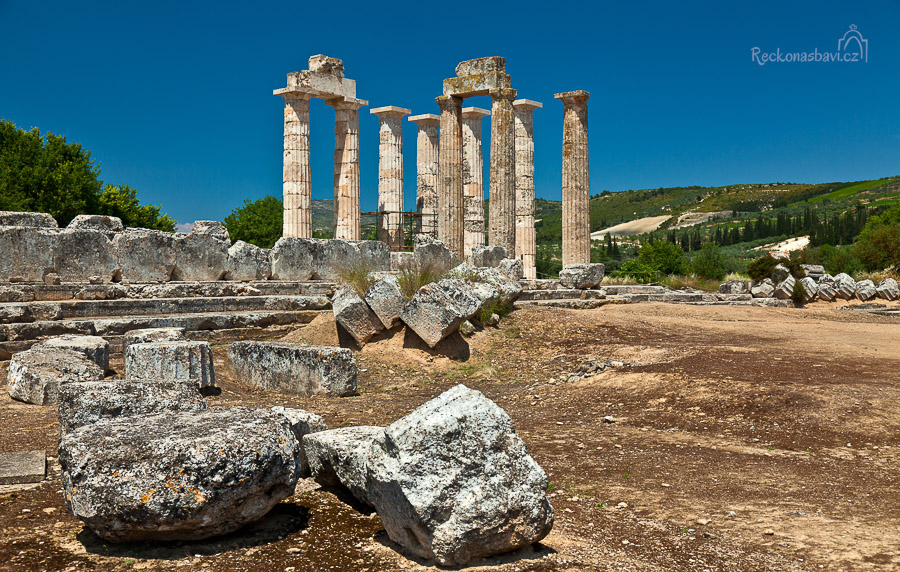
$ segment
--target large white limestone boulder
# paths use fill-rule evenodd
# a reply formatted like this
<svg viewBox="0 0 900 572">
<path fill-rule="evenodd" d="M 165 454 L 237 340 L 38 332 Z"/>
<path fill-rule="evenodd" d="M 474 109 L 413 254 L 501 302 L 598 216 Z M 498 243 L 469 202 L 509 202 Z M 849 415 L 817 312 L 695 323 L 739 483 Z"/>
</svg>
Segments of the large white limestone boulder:
<svg viewBox="0 0 900 572">
<path fill-rule="evenodd" d="M 238 239 L 228 250 L 225 271 L 225 277 L 230 280 L 243 281 L 257 281 L 270 279 L 271 273 L 270 251 Z"/>
<path fill-rule="evenodd" d="M 461 278 L 447 278 L 422 286 L 404 307 L 400 317 L 404 324 L 415 332 L 432 349 L 443 339 L 458 329 L 459 325 L 477 312 L 485 302 L 473 290 L 472 286 Z"/>
<path fill-rule="evenodd" d="M 498 267 L 503 259 L 507 259 L 507 252 L 505 248 L 501 246 L 474 246 L 472 250 L 472 265 L 476 267 Z"/>
<path fill-rule="evenodd" d="M 589 289 L 597 287 L 602 281 L 605 271 L 605 266 L 601 263 L 590 263 L 588 264 L 574 264 L 565 266 L 559 273 L 560 282 L 564 288 L 575 289 Z"/>
<path fill-rule="evenodd" d="M 877 294 L 877 290 L 872 280 L 863 280 L 856 283 L 855 293 L 857 298 L 862 301 L 868 301 L 874 299 Z"/>
<path fill-rule="evenodd" d="M 810 302 L 815 299 L 818 291 L 818 287 L 816 282 L 813 278 L 806 276 L 799 281 L 803 292 L 803 302 Z"/>
<path fill-rule="evenodd" d="M 199 540 L 228 533 L 260 518 L 283 499 L 293 494 L 300 474 L 300 444 L 287 417 L 272 410 L 254 410 L 239 408 L 201 411 L 172 412 L 100 421 L 71 431 L 60 440 L 59 453 L 66 508 L 100 537 L 110 542 L 183 541 Z"/>
<path fill-rule="evenodd" d="M 373 311 L 352 287 L 344 287 L 337 291 L 332 299 L 332 309 L 337 323 L 348 333 L 353 337 L 360 346 L 368 342 L 371 337 L 384 329 L 384 325 Z"/>
<path fill-rule="evenodd" d="M 392 329 L 400 320 L 400 314 L 406 302 L 395 275 L 389 274 L 381 274 L 366 291 L 364 300 L 381 322 L 385 329 Z"/>
<path fill-rule="evenodd" d="M 8 373 L 8 390 L 10 397 L 16 400 L 38 405 L 56 405 L 60 386 L 67 383 L 103 380 L 104 371 L 94 362 L 86 358 L 84 354 L 70 350 L 38 347 L 14 354 L 9 364 Z"/>
<path fill-rule="evenodd" d="M 774 297 L 778 299 L 786 300 L 791 298 L 796 281 L 794 277 L 789 274 L 776 286 L 774 293 Z"/>
<path fill-rule="evenodd" d="M 307 457 L 312 478 L 322 486 L 330 487 L 345 486 L 356 499 L 369 506 L 374 506 L 374 501 L 369 498 L 367 490 L 370 468 L 374 463 L 374 456 L 380 452 L 381 447 L 373 448 L 376 441 L 383 442 L 385 433 L 383 427 L 365 426 L 355 426 L 318 432 L 304 437 L 302 441 L 303 448 Z"/>
<path fill-rule="evenodd" d="M 896 280 L 892 278 L 884 278 L 878 285 L 876 289 L 877 295 L 880 298 L 891 301 L 900 299 L 900 286 Z"/>
<path fill-rule="evenodd" d="M 769 278 L 765 278 L 761 281 L 753 283 L 750 288 L 750 292 L 754 298 L 769 298 L 774 296 L 775 288 L 773 281 Z"/>
<path fill-rule="evenodd" d="M 844 273 L 840 273 L 834 277 L 834 285 L 836 298 L 847 300 L 854 298 L 856 294 L 856 281 L 848 275 Z"/>
<path fill-rule="evenodd" d="M 350 349 L 282 342 L 236 341 L 229 346 L 228 354 L 230 367 L 238 378 L 263 389 L 307 396 L 319 395 L 334 396 L 346 396 L 356 393 L 358 369 L 356 361 Z"/>
<path fill-rule="evenodd" d="M 139 283 L 150 282 L 167 282 L 172 276 L 176 261 L 175 234 L 155 230 L 139 228 L 129 228 L 124 232 L 116 235 L 113 241 L 114 248 L 119 260 L 120 274 L 120 279 L 125 282 Z"/>
</svg>

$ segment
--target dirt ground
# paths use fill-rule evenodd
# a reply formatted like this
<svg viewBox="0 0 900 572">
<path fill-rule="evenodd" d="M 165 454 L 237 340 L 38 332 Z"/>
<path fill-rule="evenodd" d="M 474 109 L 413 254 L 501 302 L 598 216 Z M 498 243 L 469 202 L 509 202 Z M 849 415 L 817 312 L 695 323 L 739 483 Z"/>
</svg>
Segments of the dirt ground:
<svg viewBox="0 0 900 572">
<path fill-rule="evenodd" d="M 501 323 L 466 340 L 452 336 L 433 352 L 399 330 L 359 351 L 359 396 L 344 399 L 304 398 L 262 392 L 233 380 L 227 369 L 224 344 L 214 348 L 221 395 L 209 397 L 211 407 L 288 405 L 318 412 L 332 428 L 360 424 L 388 424 L 458 382 L 480 390 L 508 411 L 534 458 L 549 474 L 549 498 L 555 510 L 555 529 L 539 544 L 514 553 L 472 563 L 466 570 L 900 570 L 900 320 L 814 305 L 801 309 L 633 304 L 583 311 L 537 308 L 516 310 Z M 326 570 L 434 570 L 434 564 L 405 556 L 386 538 L 376 514 L 361 512 L 342 501 L 342 494 L 305 481 L 263 521 L 223 538 L 191 543 L 110 545 L 97 538 L 64 510 L 56 462 L 51 462 L 51 478 L 38 485 L 0 488 L 0 570 L 160 569 L 317 571 Z M 12 402 L 5 393 L 0 400 L 0 452 L 41 448 L 55 457 L 57 426 L 54 409 Z M 288 336 L 291 340 L 326 343 L 337 340 L 332 320 L 326 315 Z M 600 371 L 576 380 L 571 376 L 590 363 L 604 364 Z"/>
</svg>

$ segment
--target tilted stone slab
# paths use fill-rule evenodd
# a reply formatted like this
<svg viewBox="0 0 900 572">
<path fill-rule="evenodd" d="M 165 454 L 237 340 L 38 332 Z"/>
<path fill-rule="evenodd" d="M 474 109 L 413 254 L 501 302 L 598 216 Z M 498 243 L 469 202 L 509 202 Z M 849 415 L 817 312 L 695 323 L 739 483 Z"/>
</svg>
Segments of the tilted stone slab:
<svg viewBox="0 0 900 572">
<path fill-rule="evenodd" d="M 0 211 L 0 226 L 43 228 L 58 228 L 58 223 L 50 214 L 46 213 L 6 211 Z"/>
<path fill-rule="evenodd" d="M 774 293 L 774 297 L 781 300 L 786 300 L 791 298 L 796 281 L 794 277 L 789 275 L 781 281 L 777 286 Z"/>
<path fill-rule="evenodd" d="M 880 298 L 891 301 L 900 299 L 900 286 L 896 280 L 892 278 L 884 278 L 878 285 L 876 289 L 877 296 Z"/>
<path fill-rule="evenodd" d="M 818 284 L 817 297 L 821 300 L 830 302 L 835 300 L 836 295 L 836 291 L 834 287 L 834 282 L 821 282 Z"/>
<path fill-rule="evenodd" d="M 466 281 L 458 278 L 447 278 L 421 287 L 401 311 L 401 320 L 421 338 L 428 346 L 433 348 L 444 338 L 457 330 L 460 324 L 476 313 L 484 303 L 483 299 L 477 295 Z"/>
<path fill-rule="evenodd" d="M 239 379 L 265 389 L 307 396 L 317 395 L 338 396 L 352 395 L 356 392 L 358 370 L 356 361 L 351 350 L 337 347 L 308 345 L 283 342 L 239 341 L 229 345 L 228 355 L 231 369 Z"/>
<path fill-rule="evenodd" d="M 803 302 L 809 302 L 815 299 L 818 291 L 818 287 L 816 281 L 812 278 L 807 276 L 801 279 L 799 282 L 803 291 Z"/>
<path fill-rule="evenodd" d="M 455 256 L 446 246 L 443 242 L 427 234 L 418 234 L 415 238 L 413 255 L 415 267 L 420 270 L 424 269 L 428 269 L 439 274 L 447 271 L 459 263 Z"/>
<path fill-rule="evenodd" d="M 877 294 L 877 290 L 872 280 L 863 280 L 856 283 L 855 293 L 857 298 L 862 301 L 868 301 L 874 299 Z"/>
<path fill-rule="evenodd" d="M 135 344 L 130 345 L 125 355 L 125 378 L 131 380 L 195 380 L 200 388 L 215 387 L 215 377 L 211 350 L 208 342 L 198 341 L 172 341 Z"/>
<path fill-rule="evenodd" d="M 123 340 L 123 355 L 127 353 L 128 347 L 133 344 L 144 343 L 161 342 L 178 341 L 185 340 L 186 329 L 182 327 L 171 327 L 169 328 L 149 328 L 133 330 L 126 333 Z"/>
<path fill-rule="evenodd" d="M 310 468 L 305 450 L 302 444 L 302 439 L 307 435 L 328 430 L 327 426 L 320 416 L 300 409 L 288 408 L 280 406 L 274 406 L 270 410 L 283 416 L 288 420 L 295 437 L 301 444 L 299 455 L 300 468 L 302 477 L 306 477 L 310 476 Z"/>
<path fill-rule="evenodd" d="M 840 273 L 834 277 L 834 286 L 837 298 L 845 300 L 849 300 L 855 297 L 856 293 L 856 281 L 848 275 L 844 273 Z"/>
<path fill-rule="evenodd" d="M 549 533 L 553 524 L 553 510 L 546 497 L 547 478 L 543 470 L 530 456 L 525 445 L 517 435 L 512 421 L 504 411 L 481 393 L 459 385 L 447 391 L 385 428 L 384 441 L 376 439 L 366 484 L 367 498 L 372 502 L 390 539 L 420 556 L 433 559 L 442 566 L 463 565 L 477 558 L 505 552 L 539 541 Z"/>
<path fill-rule="evenodd" d="M 176 257 L 175 243 L 176 239 L 174 234 L 155 230 L 136 228 L 129 228 L 125 232 L 116 235 L 113 244 L 119 260 L 120 274 L 121 280 L 127 282 L 164 282 L 169 280 L 175 267 Z"/>
<path fill-rule="evenodd" d="M 38 347 L 47 348 L 70 350 L 80 353 L 90 360 L 95 363 L 105 372 L 109 370 L 109 343 L 103 338 L 99 336 L 64 335 L 49 339 L 41 343 Z"/>
<path fill-rule="evenodd" d="M 0 453 L 0 485 L 8 485 L 34 483 L 41 482 L 46 476 L 46 452 L 42 450 L 29 451 L 5 452 Z"/>
<path fill-rule="evenodd" d="M 168 412 L 207 411 L 207 405 L 194 380 L 111 380 L 76 383 L 67 383 L 60 386 L 58 402 L 58 414 L 61 437 L 75 429 L 109 419 L 129 417 Z"/>
<path fill-rule="evenodd" d="M 472 252 L 472 265 L 476 267 L 498 267 L 503 260 L 507 258 L 507 254 L 506 249 L 501 246 L 474 246 Z"/>
<path fill-rule="evenodd" d="M 281 500 L 293 494 L 300 472 L 300 445 L 286 417 L 270 410 L 254 410 L 240 408 L 168 413 L 103 421 L 82 427 L 67 434 L 60 442 L 59 453 L 66 508 L 100 537 L 111 542 L 199 540 L 231 532 L 262 517 Z"/>
<path fill-rule="evenodd" d="M 565 288 L 587 289 L 599 286 L 603 279 L 605 272 L 605 266 L 601 263 L 592 263 L 588 264 L 574 264 L 564 267 L 559 274 L 560 283 Z"/>
<path fill-rule="evenodd" d="M 385 329 L 390 329 L 399 322 L 402 309 L 406 303 L 399 286 L 396 276 L 387 274 L 378 278 L 366 292 L 364 300 L 381 322 Z"/>
<path fill-rule="evenodd" d="M 775 286 L 773 282 L 770 278 L 766 278 L 761 281 L 753 283 L 750 288 L 750 292 L 754 298 L 770 298 L 774 296 Z"/>
<path fill-rule="evenodd" d="M 10 362 L 8 372 L 8 393 L 13 399 L 38 405 L 56 405 L 60 385 L 65 383 L 103 380 L 104 372 L 95 362 L 89 360 L 81 353 L 69 350 L 46 348 L 36 348 L 14 354 Z"/>
<path fill-rule="evenodd" d="M 357 500 L 369 506 L 374 506 L 373 500 L 369 498 L 367 490 L 370 467 L 373 463 L 374 457 L 383 447 L 374 448 L 375 443 L 383 443 L 385 434 L 383 427 L 356 426 L 323 431 L 305 436 L 302 441 L 303 448 L 307 457 L 312 478 L 322 486 L 330 487 L 345 486 Z"/>
<path fill-rule="evenodd" d="M 228 280 L 246 281 L 267 280 L 271 275 L 270 251 L 238 239 L 227 251 L 227 259 L 225 265 L 225 273 Z"/>
<path fill-rule="evenodd" d="M 332 309 L 337 323 L 348 333 L 353 337 L 360 346 L 364 345 L 373 336 L 385 328 L 377 316 L 352 287 L 345 287 L 336 292 L 332 300 Z"/>
</svg>

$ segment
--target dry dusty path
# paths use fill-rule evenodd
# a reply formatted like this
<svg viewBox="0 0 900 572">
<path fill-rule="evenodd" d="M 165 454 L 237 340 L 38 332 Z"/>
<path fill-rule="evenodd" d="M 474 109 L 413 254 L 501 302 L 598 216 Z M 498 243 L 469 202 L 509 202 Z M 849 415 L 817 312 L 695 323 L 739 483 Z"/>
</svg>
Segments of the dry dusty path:
<svg viewBox="0 0 900 572">
<path fill-rule="evenodd" d="M 515 311 L 497 328 L 445 341 L 438 352 L 428 352 L 401 331 L 360 351 L 360 395 L 344 399 L 303 399 L 257 391 L 228 377 L 223 347 L 215 348 L 221 395 L 208 398 L 212 407 L 290 405 L 321 413 L 330 427 L 364 424 L 387 424 L 458 382 L 479 389 L 509 412 L 534 457 L 547 471 L 557 520 L 553 531 L 539 546 L 474 564 L 469 570 L 897 570 L 900 562 L 900 320 L 813 306 L 806 309 L 784 309 L 636 304 L 583 311 L 532 309 Z M 263 522 L 222 539 L 186 544 L 107 546 L 65 513 L 57 477 L 33 488 L 0 491 L 0 570 L 158 569 L 239 570 L 362 570 L 435 569 L 392 550 L 375 515 L 358 512 L 330 492 L 305 482 Z M 13 402 L 0 397 L 0 451 L 54 447 L 57 428 L 53 410 Z M 322 318 L 290 338 L 326 344 L 334 339 L 333 322 Z M 571 373 L 593 369 L 598 371 L 574 381 Z"/>
</svg>

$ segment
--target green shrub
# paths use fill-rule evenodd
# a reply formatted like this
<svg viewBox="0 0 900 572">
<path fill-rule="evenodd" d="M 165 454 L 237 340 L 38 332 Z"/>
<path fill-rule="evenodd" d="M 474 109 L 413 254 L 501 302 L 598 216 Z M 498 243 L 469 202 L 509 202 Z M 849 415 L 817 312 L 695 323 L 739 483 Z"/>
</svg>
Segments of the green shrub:
<svg viewBox="0 0 900 572">
<path fill-rule="evenodd" d="M 727 273 L 726 261 L 719 247 L 715 242 L 710 241 L 704 244 L 699 254 L 695 256 L 690 265 L 690 269 L 693 274 L 699 277 L 709 279 L 720 280 L 724 279 Z"/>
<path fill-rule="evenodd" d="M 500 302 L 496 302 L 492 304 L 485 304 L 477 313 L 476 318 L 483 324 L 487 324 L 493 314 L 497 314 L 499 318 L 503 318 L 509 314 L 513 310 L 513 306 L 510 304 Z"/>
<path fill-rule="evenodd" d="M 854 249 L 847 247 L 837 247 L 829 245 L 824 245 L 819 248 L 819 254 L 821 262 L 827 272 L 832 274 L 845 273 L 852 276 L 865 271 L 861 260 L 854 253 Z"/>
<path fill-rule="evenodd" d="M 801 259 L 796 256 L 792 256 L 787 259 L 781 259 L 777 261 L 787 268 L 792 276 L 798 281 L 806 276 L 806 272 L 802 267 Z"/>
<path fill-rule="evenodd" d="M 900 264 L 900 224 L 894 224 L 880 225 L 871 227 L 867 224 L 860 235 L 853 249 L 854 255 L 859 259 L 866 270 L 873 271 L 880 270 Z"/>
<path fill-rule="evenodd" d="M 793 287 L 791 294 L 791 299 L 796 305 L 800 306 L 805 303 L 805 290 L 801 283 L 799 279 L 797 279 Z"/>
<path fill-rule="evenodd" d="M 374 281 L 371 275 L 372 269 L 369 264 L 364 262 L 357 265 L 340 268 L 338 271 L 340 282 L 353 288 L 360 297 L 364 297 L 367 291 Z"/>
<path fill-rule="evenodd" d="M 409 264 L 402 267 L 397 278 L 398 284 L 402 294 L 407 301 L 411 299 L 420 288 L 425 285 L 439 280 L 447 274 L 435 265 L 428 264 L 421 266 L 417 264 Z"/>
<path fill-rule="evenodd" d="M 627 276 L 639 283 L 646 283 L 654 281 L 657 275 L 657 270 L 646 265 L 639 259 L 634 259 L 623 262 L 618 271 L 622 275 Z"/>
<path fill-rule="evenodd" d="M 748 275 L 756 282 L 762 281 L 766 278 L 771 278 L 774 272 L 775 266 L 779 263 L 767 253 L 749 263 L 747 269 Z"/>
<path fill-rule="evenodd" d="M 235 209 L 224 219 L 224 223 L 227 228 L 232 241 L 242 240 L 262 248 L 271 248 L 282 235 L 283 223 L 283 203 L 281 198 L 270 195 L 254 201 L 245 200 L 243 206 Z"/>
<path fill-rule="evenodd" d="M 640 247 L 639 254 L 640 260 L 645 266 L 665 274 L 683 274 L 683 257 L 684 253 L 680 245 L 664 240 L 654 240 Z"/>
</svg>

